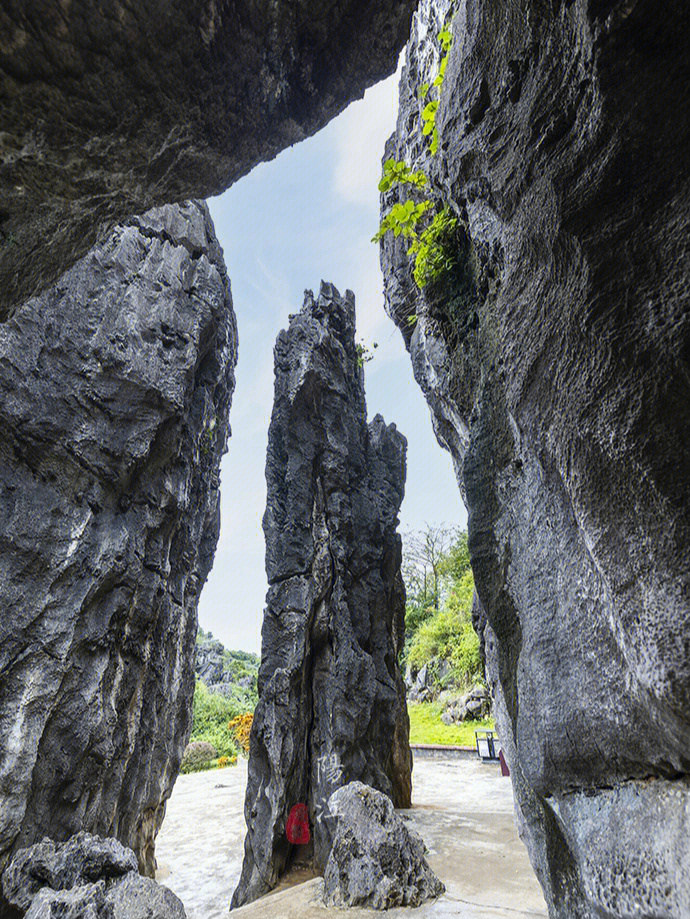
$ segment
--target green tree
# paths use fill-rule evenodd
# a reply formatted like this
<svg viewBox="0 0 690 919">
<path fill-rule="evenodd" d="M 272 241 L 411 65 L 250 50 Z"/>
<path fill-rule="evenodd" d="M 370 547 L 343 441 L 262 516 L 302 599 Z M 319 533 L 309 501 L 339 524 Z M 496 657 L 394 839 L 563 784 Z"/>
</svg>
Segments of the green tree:
<svg viewBox="0 0 690 919">
<path fill-rule="evenodd" d="M 431 661 L 444 659 L 450 662 L 456 683 L 468 685 L 482 678 L 482 671 L 478 638 L 472 625 L 471 612 L 474 589 L 474 583 L 469 557 L 467 534 L 463 530 L 427 525 L 420 533 L 409 535 L 405 538 L 403 574 L 408 592 L 408 601 L 406 613 L 406 644 L 404 660 L 417 670 Z"/>
</svg>

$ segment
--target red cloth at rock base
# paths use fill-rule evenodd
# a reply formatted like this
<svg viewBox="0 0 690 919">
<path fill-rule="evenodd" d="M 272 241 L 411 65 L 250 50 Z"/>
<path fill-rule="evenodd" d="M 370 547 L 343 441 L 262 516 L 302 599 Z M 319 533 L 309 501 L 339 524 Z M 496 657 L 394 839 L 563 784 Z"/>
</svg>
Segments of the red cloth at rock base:
<svg viewBox="0 0 690 919">
<path fill-rule="evenodd" d="M 288 840 L 291 844 L 302 845 L 309 843 L 310 839 L 309 818 L 307 806 L 301 803 L 293 805 L 286 823 L 286 835 Z"/>
</svg>

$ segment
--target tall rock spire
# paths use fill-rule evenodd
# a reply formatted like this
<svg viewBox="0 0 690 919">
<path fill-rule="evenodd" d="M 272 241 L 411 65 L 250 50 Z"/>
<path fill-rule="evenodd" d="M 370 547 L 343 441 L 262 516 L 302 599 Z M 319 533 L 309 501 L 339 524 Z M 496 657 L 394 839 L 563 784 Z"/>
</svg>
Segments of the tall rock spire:
<svg viewBox="0 0 690 919">
<path fill-rule="evenodd" d="M 405 482 L 406 440 L 378 415 L 367 425 L 362 366 L 355 342 L 355 304 L 351 291 L 342 298 L 332 285 L 323 283 L 318 298 L 306 292 L 304 306 L 278 338 L 275 350 L 275 395 L 267 454 L 266 563 L 269 585 L 263 628 L 259 696 L 250 743 L 249 773 L 245 811 L 248 828 L 242 876 L 233 898 L 233 907 L 245 904 L 271 889 L 291 861 L 294 848 L 286 837 L 286 820 L 295 804 L 306 803 L 312 828 L 308 854 L 317 870 L 322 870 L 330 850 L 333 826 L 326 803 L 333 790 L 356 779 L 387 793 L 397 806 L 410 806 L 411 764 L 404 687 L 397 661 L 404 637 L 405 593 L 400 571 L 401 541 L 396 531 Z"/>
</svg>

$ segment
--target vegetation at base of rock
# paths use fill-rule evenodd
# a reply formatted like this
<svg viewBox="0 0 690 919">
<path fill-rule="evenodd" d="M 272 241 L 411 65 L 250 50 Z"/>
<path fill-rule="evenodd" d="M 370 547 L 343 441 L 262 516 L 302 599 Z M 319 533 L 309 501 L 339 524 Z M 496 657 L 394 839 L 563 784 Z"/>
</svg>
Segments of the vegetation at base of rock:
<svg viewBox="0 0 690 919">
<path fill-rule="evenodd" d="M 438 691 L 451 687 L 467 688 L 483 679 L 479 640 L 472 624 L 471 614 L 474 581 L 470 566 L 466 532 L 428 525 L 422 532 L 407 535 L 404 544 L 405 561 L 403 571 L 407 593 L 406 614 L 406 639 L 404 659 L 409 674 L 414 676 L 426 666 L 430 673 L 429 684 L 436 682 Z"/>
<path fill-rule="evenodd" d="M 410 721 L 410 744 L 442 744 L 466 746 L 475 746 L 475 730 L 484 729 L 494 729 L 494 722 L 492 718 L 447 725 L 441 721 L 441 715 L 445 706 L 440 702 L 427 702 L 423 703 L 409 703 L 408 710 Z"/>
<path fill-rule="evenodd" d="M 213 744 L 205 740 L 196 740 L 189 743 L 185 750 L 181 765 L 181 772 L 185 773 L 189 772 L 198 771 L 204 768 L 209 768 L 208 764 L 216 761 L 218 753 Z"/>
</svg>

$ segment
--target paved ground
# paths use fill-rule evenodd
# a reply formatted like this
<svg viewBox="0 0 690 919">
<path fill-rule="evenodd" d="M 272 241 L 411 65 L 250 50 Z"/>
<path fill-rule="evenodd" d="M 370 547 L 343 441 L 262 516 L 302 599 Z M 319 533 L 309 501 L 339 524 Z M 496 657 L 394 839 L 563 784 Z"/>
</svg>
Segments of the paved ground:
<svg viewBox="0 0 690 919">
<path fill-rule="evenodd" d="M 445 897 L 416 909 L 397 909 L 386 912 L 387 919 L 439 919 L 452 916 L 461 919 L 525 919 L 548 915 L 541 892 L 514 826 L 511 783 L 501 776 L 497 765 L 482 765 L 475 758 L 415 759 L 413 808 L 407 812 L 429 848 L 429 863 L 448 888 Z M 243 800 L 246 777 L 246 762 L 234 767 L 179 777 L 157 843 L 160 881 L 170 887 L 184 901 L 189 919 L 227 919 L 228 904 L 240 871 L 244 835 Z M 373 911 L 325 909 L 318 900 L 320 880 L 307 880 L 232 913 L 239 919 L 327 919 L 331 916 L 352 919 L 372 919 Z"/>
</svg>

